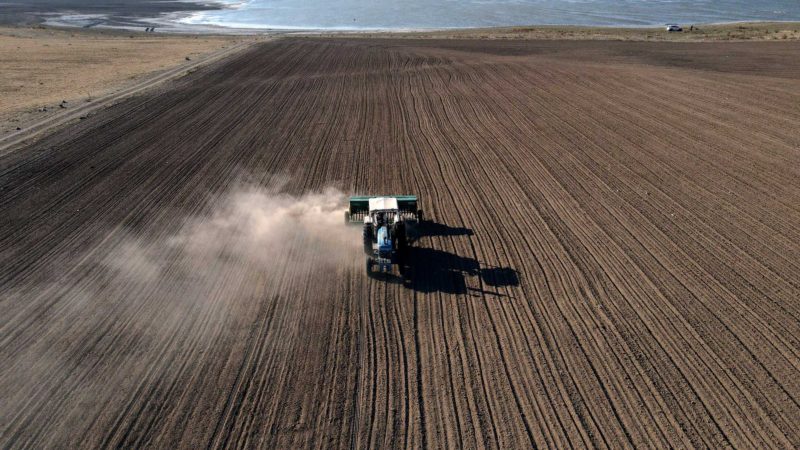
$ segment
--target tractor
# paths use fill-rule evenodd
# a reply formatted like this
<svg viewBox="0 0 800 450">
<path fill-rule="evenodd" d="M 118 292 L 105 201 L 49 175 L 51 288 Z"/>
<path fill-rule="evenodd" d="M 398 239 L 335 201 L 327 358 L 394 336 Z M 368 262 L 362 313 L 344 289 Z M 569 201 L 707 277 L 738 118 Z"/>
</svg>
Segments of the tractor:
<svg viewBox="0 0 800 450">
<path fill-rule="evenodd" d="M 350 196 L 349 207 L 345 214 L 345 224 L 363 224 L 363 246 L 366 257 L 366 273 L 371 276 L 377 273 L 392 273 L 392 265 L 397 265 L 402 276 L 404 267 L 403 260 L 406 247 L 412 243 L 416 235 L 416 227 L 423 219 L 423 211 L 417 208 L 418 204 L 417 197 L 412 195 L 401 195 L 397 196 Z"/>
</svg>

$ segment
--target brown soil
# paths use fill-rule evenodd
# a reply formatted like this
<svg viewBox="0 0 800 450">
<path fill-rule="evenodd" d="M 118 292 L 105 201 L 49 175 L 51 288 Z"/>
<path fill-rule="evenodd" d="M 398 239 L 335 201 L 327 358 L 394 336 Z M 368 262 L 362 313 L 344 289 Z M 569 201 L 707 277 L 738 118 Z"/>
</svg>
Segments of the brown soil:
<svg viewBox="0 0 800 450">
<path fill-rule="evenodd" d="M 136 97 L 0 159 L 0 447 L 269 447 L 685 447 L 797 448 L 800 444 L 800 130 L 800 47 L 792 43 L 733 43 L 717 44 L 343 40 L 288 39 L 263 44 L 223 66 L 201 68 L 163 94 Z M 314 252 L 267 272 L 220 257 L 214 267 L 199 267 L 159 247 L 228 192 L 233 183 L 266 184 L 277 175 L 286 181 L 282 189 L 298 195 L 333 185 L 353 193 L 416 193 L 431 221 L 411 253 L 410 280 L 368 278 L 360 265 L 314 270 Z M 163 273 L 152 278 L 147 259 L 129 249 L 132 241 L 147 252 L 160 250 Z M 126 270 L 116 278 L 96 262 L 109 255 Z"/>
</svg>

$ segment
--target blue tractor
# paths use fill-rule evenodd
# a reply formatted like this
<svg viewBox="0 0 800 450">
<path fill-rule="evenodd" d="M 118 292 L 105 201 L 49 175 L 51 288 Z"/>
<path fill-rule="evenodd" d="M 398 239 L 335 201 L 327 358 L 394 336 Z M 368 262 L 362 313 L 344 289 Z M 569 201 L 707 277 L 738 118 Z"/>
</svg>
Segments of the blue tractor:
<svg viewBox="0 0 800 450">
<path fill-rule="evenodd" d="M 402 275 L 404 266 L 403 259 L 406 247 L 412 242 L 416 234 L 416 227 L 423 219 L 423 212 L 418 208 L 417 197 L 410 195 L 400 196 L 356 196 L 350 197 L 349 207 L 345 214 L 345 223 L 350 224 L 363 224 L 363 244 L 366 257 L 366 269 L 369 276 L 378 273 L 392 273 L 392 265 L 397 265 Z"/>
</svg>

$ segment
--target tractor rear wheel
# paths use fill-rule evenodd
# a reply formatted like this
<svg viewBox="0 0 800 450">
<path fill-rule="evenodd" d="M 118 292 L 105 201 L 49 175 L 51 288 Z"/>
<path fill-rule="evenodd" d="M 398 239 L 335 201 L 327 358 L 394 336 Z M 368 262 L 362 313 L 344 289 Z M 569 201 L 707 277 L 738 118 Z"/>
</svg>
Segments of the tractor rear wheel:
<svg viewBox="0 0 800 450">
<path fill-rule="evenodd" d="M 416 212 L 416 217 L 418 222 L 423 222 L 424 218 L 423 211 L 422 209 L 418 209 Z"/>
<path fill-rule="evenodd" d="M 344 219 L 345 225 L 349 224 L 350 223 L 351 215 L 349 211 L 345 211 L 344 214 Z"/>
<path fill-rule="evenodd" d="M 373 267 L 374 265 L 374 261 L 371 257 L 367 257 L 366 260 L 366 272 L 368 276 L 372 276 L 374 273 Z"/>
<path fill-rule="evenodd" d="M 398 252 L 403 252 L 407 244 L 406 231 L 405 222 L 400 222 L 395 224 L 394 237 L 397 243 L 396 248 Z"/>
<path fill-rule="evenodd" d="M 368 224 L 364 224 L 362 235 L 363 239 L 363 247 L 365 254 L 369 255 L 373 255 L 373 230 L 372 225 L 367 223 Z"/>
</svg>

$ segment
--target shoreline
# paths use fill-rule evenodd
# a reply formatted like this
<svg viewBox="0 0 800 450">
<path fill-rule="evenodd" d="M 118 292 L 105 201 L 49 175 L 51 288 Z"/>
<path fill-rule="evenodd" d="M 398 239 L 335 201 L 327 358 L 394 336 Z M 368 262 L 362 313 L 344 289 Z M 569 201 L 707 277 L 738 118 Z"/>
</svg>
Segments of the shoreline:
<svg viewBox="0 0 800 450">
<path fill-rule="evenodd" d="M 516 29 L 548 28 L 559 29 L 594 29 L 617 30 L 660 30 L 667 24 L 635 25 L 577 25 L 553 23 L 549 24 L 530 24 L 484 27 L 411 27 L 405 28 L 377 27 L 373 28 L 367 27 L 337 27 L 319 28 L 259 25 L 255 26 L 227 26 L 219 24 L 195 24 L 184 22 L 179 22 L 191 27 L 206 27 L 215 29 L 258 32 L 293 32 L 316 33 L 350 33 L 354 34 L 373 33 L 387 34 L 410 33 L 429 33 Z M 743 21 L 701 22 L 685 23 L 685 26 L 704 27 L 723 27 L 743 25 L 757 26 L 762 25 L 778 25 L 783 24 L 800 26 L 800 20 L 741 20 Z M 677 24 L 683 26 L 683 22 Z"/>
<path fill-rule="evenodd" d="M 800 20 L 779 22 L 734 22 L 704 25 L 700 24 L 687 24 L 683 32 L 671 33 L 660 27 L 593 27 L 562 25 L 517 26 L 509 27 L 384 30 L 362 30 L 244 29 L 209 26 L 188 26 L 184 29 L 165 30 L 166 26 L 157 28 L 157 36 L 210 37 L 246 37 L 269 36 L 368 38 L 383 39 L 391 38 L 410 39 L 458 39 L 589 40 L 672 41 L 696 42 L 800 40 Z M 22 29 L 34 27 L 76 33 L 143 34 L 142 27 L 102 26 L 83 28 L 66 25 L 40 24 L 35 26 L 21 25 L 0 26 L 7 29 Z"/>
<path fill-rule="evenodd" d="M 796 13 L 773 17 L 753 12 L 748 20 L 746 12 L 734 18 L 732 14 L 700 14 L 696 16 L 681 14 L 615 15 L 586 19 L 586 11 L 575 10 L 573 15 L 567 14 L 562 17 L 548 15 L 545 9 L 541 15 L 529 14 L 517 18 L 529 22 L 513 25 L 474 24 L 468 25 L 407 27 L 387 22 L 385 26 L 365 26 L 354 26 L 355 22 L 340 23 L 334 19 L 329 26 L 294 26 L 291 20 L 282 26 L 280 15 L 270 19 L 275 24 L 241 22 L 239 17 L 223 14 L 227 11 L 245 10 L 250 2 L 246 0 L 168 0 L 157 2 L 134 0 L 109 10 L 86 0 L 45 0 L 34 5 L 7 4 L 0 13 L 0 26 L 43 26 L 63 28 L 140 31 L 153 26 L 161 33 L 201 35 L 310 34 L 319 35 L 350 34 L 354 35 L 445 34 L 506 33 L 510 30 L 531 30 L 536 29 L 574 31 L 584 34 L 591 29 L 596 34 L 602 34 L 658 31 L 667 23 L 676 23 L 684 27 L 719 28 L 743 26 L 762 28 L 766 26 L 775 27 L 800 28 L 800 19 Z M 492 20 L 499 23 L 517 21 L 507 18 Z M 313 23 L 317 20 L 309 17 L 299 21 Z M 427 21 L 410 20 L 403 23 L 423 23 Z M 712 20 L 726 18 L 725 15 L 735 20 Z M 793 20 L 780 20 L 794 15 Z M 564 23 L 558 19 L 564 19 L 574 24 Z M 258 13 L 258 3 L 252 13 Z M 692 22 L 688 17 L 699 19 Z"/>
<path fill-rule="evenodd" d="M 800 40 L 800 21 L 761 21 L 757 20 L 702 23 L 678 23 L 684 28 L 683 32 L 667 33 L 663 25 L 636 26 L 620 25 L 609 26 L 601 25 L 594 26 L 555 24 L 485 27 L 411 28 L 362 28 L 348 27 L 326 28 L 226 26 L 217 24 L 193 24 L 182 21 L 189 15 L 201 13 L 197 11 L 176 11 L 157 17 L 143 20 L 135 26 L 121 24 L 117 25 L 103 24 L 84 26 L 55 19 L 42 22 L 38 26 L 67 30 L 102 30 L 126 32 L 140 32 L 147 26 L 155 26 L 159 34 L 186 36 L 277 36 L 288 35 L 292 36 L 402 38 L 522 39 L 591 39 L 624 40 L 677 40 L 694 41 L 765 40 L 774 39 L 770 33 L 777 33 L 776 39 Z M 211 2 L 204 5 L 223 4 L 218 2 Z"/>
</svg>

